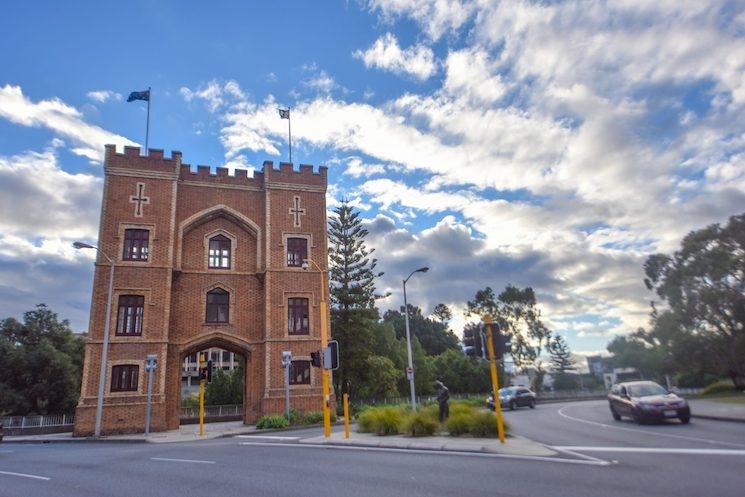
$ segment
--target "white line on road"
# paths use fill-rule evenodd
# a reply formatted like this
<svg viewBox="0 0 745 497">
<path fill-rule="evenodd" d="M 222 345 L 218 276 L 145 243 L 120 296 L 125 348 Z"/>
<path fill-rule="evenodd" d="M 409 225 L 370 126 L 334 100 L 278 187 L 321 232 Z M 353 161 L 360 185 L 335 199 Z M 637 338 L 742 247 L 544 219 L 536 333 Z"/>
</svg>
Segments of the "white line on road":
<svg viewBox="0 0 745 497">
<path fill-rule="evenodd" d="M 155 461 L 174 462 L 196 463 L 205 464 L 215 464 L 215 461 L 197 460 L 186 459 L 164 458 L 160 458 L 154 457 L 150 459 Z"/>
<path fill-rule="evenodd" d="M 612 429 L 641 433 L 646 435 L 650 435 L 694 441 L 703 442 L 716 445 L 722 445 L 736 447 L 741 447 L 745 448 L 745 445 L 733 443 L 688 436 L 676 435 L 645 430 L 629 428 L 601 423 L 574 417 L 563 412 L 563 410 L 573 406 L 565 406 L 556 411 L 559 415 L 567 419 L 583 423 Z"/>
<path fill-rule="evenodd" d="M 449 451 L 428 450 L 395 448 L 346 446 L 319 444 L 298 444 L 251 442 L 241 442 L 240 445 L 250 446 L 273 447 L 314 448 L 337 450 L 347 450 L 369 452 L 384 452 L 414 454 L 421 454 L 445 456 L 464 456 L 538 461 L 558 463 L 601 466 L 607 466 L 613 464 L 609 461 L 595 458 L 585 458 L 577 460 L 538 456 L 514 455 L 498 454 L 475 452 Z"/>
<path fill-rule="evenodd" d="M 609 452 L 640 453 L 671 454 L 715 455 L 745 456 L 745 450 L 713 449 L 697 449 L 675 448 L 628 447 L 607 447 L 585 446 L 548 446 L 551 448 L 561 451 Z"/>
<path fill-rule="evenodd" d="M 237 438 L 254 439 L 266 439 L 270 440 L 289 441 L 295 441 L 300 439 L 300 437 L 273 436 L 247 435 L 237 435 Z"/>
<path fill-rule="evenodd" d="M 0 453 L 12 453 L 15 451 L 11 450 L 0 450 Z"/>
<path fill-rule="evenodd" d="M 35 475 L 20 473 L 1 471 L 0 470 L 0 474 L 5 475 L 14 476 L 32 479 L 42 480 L 47 481 L 51 479 L 52 478 Z"/>
</svg>

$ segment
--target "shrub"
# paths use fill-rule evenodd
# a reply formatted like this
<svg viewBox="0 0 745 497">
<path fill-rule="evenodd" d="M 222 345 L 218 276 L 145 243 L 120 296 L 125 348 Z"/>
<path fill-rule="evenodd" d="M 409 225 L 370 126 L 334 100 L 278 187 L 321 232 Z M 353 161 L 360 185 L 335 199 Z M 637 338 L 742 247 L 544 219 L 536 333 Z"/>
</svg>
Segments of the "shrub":
<svg viewBox="0 0 745 497">
<path fill-rule="evenodd" d="M 459 412 L 457 413 L 452 413 L 446 421 L 445 426 L 446 429 L 451 436 L 462 436 L 470 433 L 472 416 L 472 413 Z"/>
<path fill-rule="evenodd" d="M 483 438 L 493 438 L 497 436 L 496 417 L 492 412 L 486 411 L 480 411 L 474 413 L 471 417 L 469 425 L 469 431 L 472 436 Z"/>
<path fill-rule="evenodd" d="M 709 395 L 721 393 L 730 393 L 735 391 L 734 385 L 732 381 L 723 379 L 710 384 L 701 392 L 701 395 Z"/>
<path fill-rule="evenodd" d="M 199 396 L 197 395 L 192 395 L 182 398 L 181 405 L 181 407 L 196 408 L 200 407 L 199 406 Z"/>
<path fill-rule="evenodd" d="M 370 432 L 383 436 L 397 434 L 403 417 L 404 411 L 396 407 L 380 407 L 376 408 L 368 408 L 358 416 L 357 423 L 358 431 L 363 433 Z"/>
<path fill-rule="evenodd" d="M 434 417 L 429 413 L 423 410 L 416 412 L 411 412 L 406 415 L 401 422 L 400 431 L 405 434 L 411 436 L 430 436 L 439 431 L 439 423 L 436 417 Z"/>
<path fill-rule="evenodd" d="M 256 426 L 257 429 L 272 429 L 287 428 L 290 423 L 284 415 L 270 415 L 268 416 L 264 416 L 259 419 Z"/>
<path fill-rule="evenodd" d="M 323 422 L 323 413 L 320 411 L 312 411 L 305 414 L 304 420 L 304 424 L 317 424 Z"/>
<path fill-rule="evenodd" d="M 472 404 L 460 401 L 456 402 L 450 403 L 450 416 L 452 416 L 460 414 L 464 414 L 469 415 L 475 412 L 476 410 Z"/>
</svg>

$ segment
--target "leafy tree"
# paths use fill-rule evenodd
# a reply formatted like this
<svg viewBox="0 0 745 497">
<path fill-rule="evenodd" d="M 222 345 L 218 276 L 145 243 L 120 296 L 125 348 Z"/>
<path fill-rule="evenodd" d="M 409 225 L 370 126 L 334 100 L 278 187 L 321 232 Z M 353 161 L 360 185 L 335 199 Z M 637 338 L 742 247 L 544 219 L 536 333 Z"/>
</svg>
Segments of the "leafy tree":
<svg viewBox="0 0 745 497">
<path fill-rule="evenodd" d="M 649 257 L 644 266 L 646 275 L 645 284 L 660 297 L 683 327 L 690 328 L 691 332 L 700 337 L 702 344 L 718 366 L 718 372 L 731 378 L 737 388 L 745 390 L 745 213 L 730 218 L 726 227 L 714 224 L 700 230 L 689 233 L 683 240 L 680 248 L 674 255 L 656 254 Z M 653 316 L 658 312 L 653 304 Z"/>
<path fill-rule="evenodd" d="M 358 399 L 381 399 L 395 397 L 399 396 L 397 385 L 397 381 L 401 375 L 399 370 L 390 358 L 378 356 L 370 356 L 365 361 L 365 366 L 372 381 L 365 381 L 359 388 L 355 389 L 355 394 Z"/>
<path fill-rule="evenodd" d="M 379 315 L 374 302 L 380 296 L 375 294 L 375 279 L 384 273 L 376 271 L 377 260 L 369 256 L 375 251 L 366 247 L 365 240 L 368 232 L 363 226 L 358 214 L 346 201 L 335 209 L 329 223 L 328 235 L 330 244 L 329 253 L 330 295 L 332 336 L 340 343 L 340 365 L 333 377 L 336 391 L 347 381 L 360 390 L 367 381 L 372 381 L 367 372 L 367 360 L 372 354 L 373 337 L 371 330 L 375 328 Z"/>
<path fill-rule="evenodd" d="M 8 318 L 0 322 L 0 353 L 3 359 L 0 363 L 0 413 L 24 414 L 51 414 L 72 412 L 79 398 L 83 359 L 84 339 L 71 331 L 67 320 L 59 321 L 57 315 L 40 303 L 35 310 L 26 312 L 22 323 L 13 318 Z"/>
<path fill-rule="evenodd" d="M 213 373 L 212 382 L 206 385 L 205 392 L 205 405 L 227 405 L 240 404 L 243 402 L 244 384 L 244 369 L 242 361 L 238 367 L 230 371 L 225 371 L 218 369 Z"/>
<path fill-rule="evenodd" d="M 542 322 L 533 289 L 528 287 L 522 289 L 508 284 L 504 290 L 497 297 L 490 287 L 477 291 L 474 300 L 468 302 L 468 314 L 476 314 L 480 316 L 491 315 L 495 322 L 505 334 L 511 336 L 511 354 L 516 365 L 524 369 L 530 366 L 535 366 L 539 385 L 543 375 L 542 364 L 539 358 L 551 335 L 550 331 Z"/>
<path fill-rule="evenodd" d="M 444 324 L 448 322 L 452 317 L 452 312 L 448 306 L 442 303 L 436 305 L 434 309 L 433 314 L 440 322 Z"/>
<path fill-rule="evenodd" d="M 411 336 L 417 338 L 422 346 L 426 355 L 438 355 L 450 349 L 456 350 L 460 349 L 458 337 L 451 331 L 447 328 L 446 324 L 424 316 L 420 308 L 409 304 L 409 321 Z M 383 321 L 392 325 L 398 338 L 405 340 L 406 335 L 405 326 L 405 318 L 404 314 L 395 310 L 388 310 L 383 317 Z"/>
<path fill-rule="evenodd" d="M 489 363 L 485 361 L 478 361 L 465 356 L 462 352 L 454 350 L 448 350 L 442 354 L 429 358 L 431 370 L 435 372 L 436 379 L 442 381 L 452 393 L 483 393 L 491 391 L 491 383 L 489 367 Z M 504 377 L 499 380 L 504 384 Z"/>
</svg>

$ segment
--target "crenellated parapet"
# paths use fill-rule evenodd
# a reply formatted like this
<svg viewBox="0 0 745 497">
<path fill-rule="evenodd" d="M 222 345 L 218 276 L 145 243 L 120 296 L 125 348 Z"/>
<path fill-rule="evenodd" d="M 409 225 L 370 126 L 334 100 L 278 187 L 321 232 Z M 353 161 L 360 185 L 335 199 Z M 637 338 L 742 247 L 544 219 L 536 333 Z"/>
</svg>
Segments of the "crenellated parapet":
<svg viewBox="0 0 745 497">
<path fill-rule="evenodd" d="M 249 176 L 248 171 L 243 169 L 235 169 L 233 175 L 229 174 L 228 168 L 218 167 L 213 170 L 210 166 L 198 165 L 195 171 L 190 164 L 182 163 L 182 152 L 172 151 L 170 157 L 166 157 L 162 149 L 149 149 L 147 155 L 142 155 L 139 147 L 125 146 L 122 152 L 117 152 L 115 145 L 106 145 L 105 166 L 106 173 L 132 176 L 140 174 L 144 177 L 155 177 L 176 179 L 190 184 L 199 183 L 215 186 L 235 187 L 252 189 L 281 188 L 292 186 L 303 186 L 313 189 L 325 189 L 327 184 L 327 167 L 320 166 L 316 172 L 312 165 L 300 164 L 297 171 L 291 163 L 281 162 L 276 170 L 272 161 L 265 161 L 261 171 L 255 171 Z"/>
</svg>

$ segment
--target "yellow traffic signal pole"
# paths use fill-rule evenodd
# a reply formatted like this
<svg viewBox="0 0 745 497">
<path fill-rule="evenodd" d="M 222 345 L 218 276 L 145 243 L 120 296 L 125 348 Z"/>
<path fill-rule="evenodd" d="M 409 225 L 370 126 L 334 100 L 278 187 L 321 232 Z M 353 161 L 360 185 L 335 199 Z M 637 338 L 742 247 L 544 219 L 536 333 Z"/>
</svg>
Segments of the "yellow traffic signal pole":
<svg viewBox="0 0 745 497">
<path fill-rule="evenodd" d="M 199 391 L 199 437 L 204 436 L 204 402 L 205 384 L 206 380 L 201 378 L 202 372 L 206 366 L 206 361 L 204 356 L 201 352 L 199 355 L 199 372 L 200 376 Z"/>
<path fill-rule="evenodd" d="M 325 350 L 328 345 L 328 314 L 327 299 L 328 286 L 326 280 L 326 273 L 320 268 L 316 262 L 310 259 L 305 259 L 314 266 L 321 276 L 321 295 L 320 308 L 321 330 L 321 340 L 322 354 Z M 330 398 L 330 372 L 325 366 L 321 368 L 322 378 L 323 408 L 324 426 L 324 436 L 327 438 L 331 436 Z"/>
<path fill-rule="evenodd" d="M 504 427 L 501 407 L 501 403 L 499 395 L 499 387 L 494 346 L 492 332 L 493 323 L 491 315 L 487 315 L 482 319 L 487 328 L 486 338 L 489 357 L 490 368 L 493 390 L 493 394 L 497 424 L 497 429 L 500 442 L 505 443 Z"/>
</svg>

